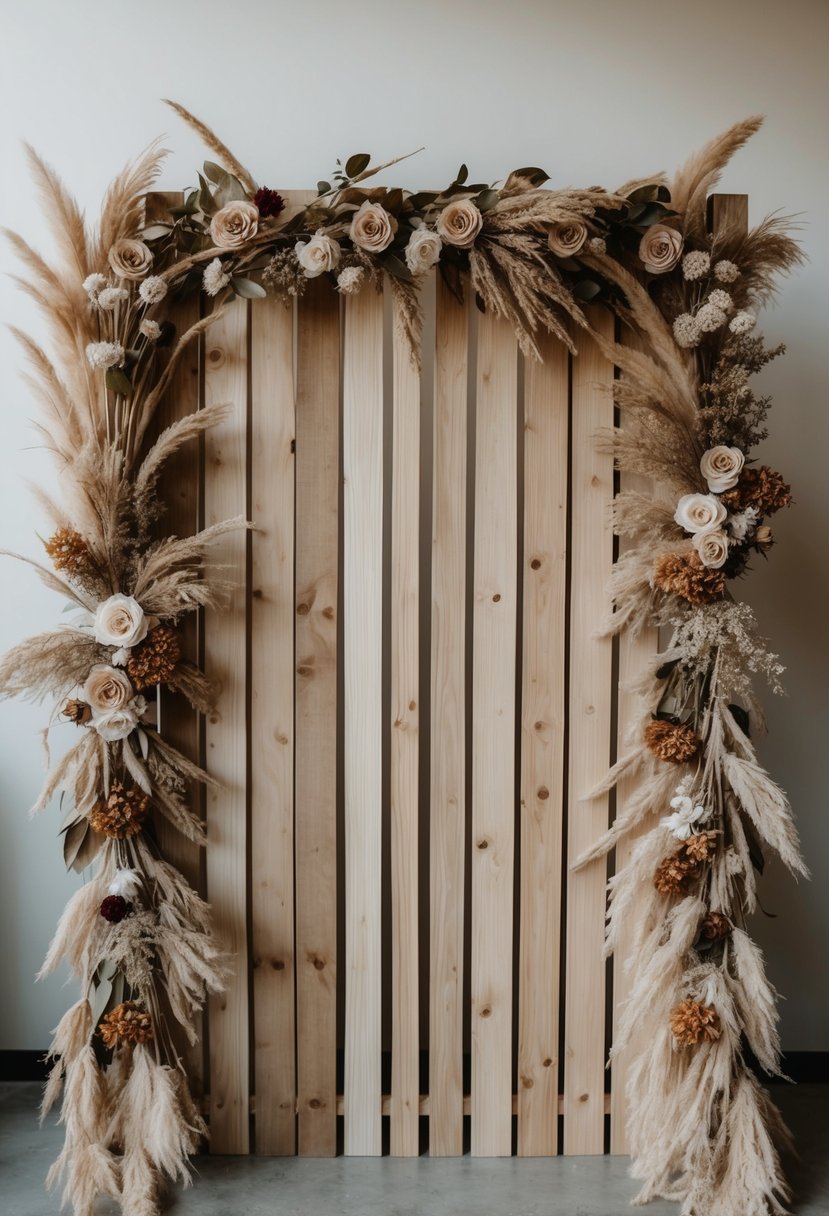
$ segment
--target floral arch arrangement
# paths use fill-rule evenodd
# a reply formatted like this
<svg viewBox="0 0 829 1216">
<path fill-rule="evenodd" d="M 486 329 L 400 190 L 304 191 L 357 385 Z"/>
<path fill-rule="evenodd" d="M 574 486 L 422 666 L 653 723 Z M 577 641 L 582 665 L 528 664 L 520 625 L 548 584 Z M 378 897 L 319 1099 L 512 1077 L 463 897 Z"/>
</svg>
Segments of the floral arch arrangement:
<svg viewBox="0 0 829 1216">
<path fill-rule="evenodd" d="M 180 207 L 148 224 L 143 203 L 165 155 L 154 145 L 114 181 L 93 232 L 55 175 L 32 151 L 31 162 L 58 248 L 53 264 L 9 233 L 25 270 L 19 285 L 39 304 L 52 330 L 52 353 L 19 332 L 41 413 L 40 435 L 59 463 L 63 499 L 41 499 L 55 524 L 39 574 L 73 609 L 63 625 L 18 645 L 0 663 L 2 696 L 51 697 L 78 737 L 50 772 L 35 811 L 62 794 L 66 865 L 96 872 L 67 905 L 41 974 L 68 959 L 83 992 L 56 1029 L 44 1113 L 64 1089 L 65 1146 L 50 1175 L 79 1214 L 90 1214 L 97 1194 L 115 1195 L 131 1216 L 152 1214 L 162 1179 L 188 1179 L 188 1158 L 206 1131 L 175 1046 L 175 1024 L 193 1040 L 205 993 L 221 989 L 225 962 L 210 930 L 208 907 L 160 853 L 149 824 L 160 815 L 192 840 L 204 839 L 187 799 L 187 783 L 210 780 L 154 728 L 154 689 L 168 684 L 206 713 L 214 692 L 198 667 L 182 658 L 178 630 L 185 613 L 221 604 L 229 585 L 210 561 L 210 542 L 241 519 L 181 539 L 161 534 L 158 478 L 166 459 L 223 417 L 217 406 L 180 420 L 151 441 L 153 418 L 182 352 L 236 296 L 297 298 L 310 278 L 325 275 L 345 295 L 391 283 L 415 360 L 421 333 L 419 283 L 434 266 L 459 298 L 471 291 L 481 309 L 509 320 L 526 355 L 536 356 L 536 335 L 550 331 L 573 350 L 572 332 L 590 328 L 582 305 L 602 301 L 642 338 L 639 349 L 594 337 L 621 373 L 613 388 L 625 422 L 610 438 L 619 468 L 652 479 L 654 495 L 624 490 L 615 498 L 614 526 L 630 543 L 614 568 L 608 632 L 659 624 L 671 639 L 640 683 L 648 708 L 641 738 L 601 788 L 635 773 L 639 792 L 581 864 L 590 862 L 647 819 L 653 823 L 611 885 L 608 950 L 637 902 L 633 987 L 614 1052 L 643 1026 L 648 1047 L 631 1068 L 634 1172 L 644 1183 L 639 1199 L 679 1198 L 688 1214 L 783 1213 L 788 1193 L 777 1154 L 786 1129 L 746 1060 L 747 1047 L 768 1074 L 780 1072 L 775 1000 L 745 921 L 756 905 L 755 874 L 767 846 L 796 874 L 806 874 L 786 797 L 758 764 L 749 731 L 762 717 L 751 686 L 757 672 L 777 687 L 781 668 L 758 635 L 753 613 L 730 592 L 753 555 L 767 555 L 773 540 L 768 520 L 792 500 L 781 474 L 751 459 L 764 436 L 769 399 L 754 392 L 750 378 L 778 354 L 755 331 L 756 314 L 779 275 L 801 260 L 784 220 L 769 218 L 747 233 L 725 226 L 712 238 L 706 223 L 707 199 L 724 165 L 761 124 L 751 118 L 714 140 L 675 176 L 640 179 L 613 191 L 544 188 L 548 176 L 535 167 L 513 171 L 500 186 L 470 182 L 464 165 L 446 190 L 413 192 L 364 185 L 378 171 L 362 153 L 341 163 L 310 205 L 290 212 L 277 192 L 259 185 L 214 135 L 178 105 L 173 107 L 202 134 L 213 155 Z M 212 310 L 178 336 L 164 314 L 174 293 L 201 292 Z"/>
</svg>

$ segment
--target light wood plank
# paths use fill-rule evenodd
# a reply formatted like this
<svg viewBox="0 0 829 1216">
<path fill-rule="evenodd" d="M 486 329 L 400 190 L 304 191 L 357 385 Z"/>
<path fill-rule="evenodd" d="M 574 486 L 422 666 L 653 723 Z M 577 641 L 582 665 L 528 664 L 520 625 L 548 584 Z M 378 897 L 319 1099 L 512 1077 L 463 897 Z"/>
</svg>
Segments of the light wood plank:
<svg viewBox="0 0 829 1216">
<path fill-rule="evenodd" d="M 257 301 L 251 312 L 252 387 L 251 514 L 257 530 L 252 534 L 251 679 L 251 889 L 254 1023 L 255 1144 L 257 1154 L 292 1155 L 295 1150 L 296 1132 L 293 806 L 294 748 L 294 454 L 293 314 L 277 298 Z"/>
<path fill-rule="evenodd" d="M 344 1152 L 348 1155 L 379 1155 L 381 1151 L 380 1091 L 381 1087 L 381 928 L 382 748 L 383 402 L 383 299 L 368 289 L 348 300 L 346 309 L 343 384 L 344 553 L 344 658 L 345 704 L 344 741 L 345 785 L 345 931 L 346 935 L 345 1096 Z"/>
<path fill-rule="evenodd" d="M 393 381 L 393 450 L 391 544 L 391 719 L 390 774 L 392 938 L 392 1072 L 390 1142 L 392 1156 L 418 1156 L 419 1147 L 418 814 L 419 710 L 419 586 L 420 376 L 411 359 L 409 347 L 397 323 L 399 306 L 394 300 Z"/>
<path fill-rule="evenodd" d="M 596 430 L 613 425 L 613 402 L 609 388 L 614 371 L 587 334 L 579 334 L 579 354 L 572 363 L 572 484 L 569 725 L 568 860 L 569 864 L 608 827 L 608 796 L 586 803 L 579 800 L 607 772 L 610 756 L 612 642 L 609 638 L 597 638 L 594 633 L 605 611 L 606 584 L 612 565 L 613 544 L 608 515 L 613 493 L 612 456 L 597 451 Z M 606 864 L 599 862 L 567 876 L 567 899 L 564 1102 L 564 1150 L 566 1154 L 602 1154 L 604 1146 L 605 964 L 602 955 L 604 931 Z M 590 309 L 590 319 L 597 331 L 612 340 L 614 319 L 607 309 Z"/>
<path fill-rule="evenodd" d="M 331 1156 L 336 1153 L 337 907 L 337 650 L 338 643 L 339 411 L 340 360 L 339 297 L 324 280 L 313 280 L 298 305 L 296 443 L 296 705 L 295 799 L 298 1143 L 302 1156 Z"/>
<path fill-rule="evenodd" d="M 429 1056 L 429 1151 L 432 1156 L 459 1156 L 463 1150 L 463 1086 L 462 1082 L 463 1014 L 464 850 L 466 789 L 465 772 L 466 725 L 465 693 L 468 316 L 439 277 L 436 286 L 436 340 L 434 378 L 433 490 L 431 620 L 430 905 Z"/>
<path fill-rule="evenodd" d="M 524 438 L 524 498 L 522 743 L 518 1087 L 518 1155 L 523 1156 L 553 1156 L 557 1149 L 561 879 L 564 790 L 565 667 L 569 356 L 566 346 L 550 335 L 540 339 L 543 362 L 527 360 L 525 375 Z"/>
<path fill-rule="evenodd" d="M 207 890 L 218 935 L 235 962 L 225 992 L 210 999 L 210 1122 L 212 1151 L 219 1153 L 245 1153 L 249 1151 L 249 1056 L 248 961 L 246 914 L 247 895 L 246 616 L 246 535 L 239 531 L 224 537 L 213 547 L 212 558 L 225 566 L 241 585 L 228 608 L 206 614 L 205 667 L 208 676 L 218 682 L 220 693 L 218 705 L 206 722 L 206 760 L 208 771 L 220 784 L 207 792 Z M 229 518 L 247 515 L 247 304 L 238 301 L 208 330 L 205 378 L 205 403 L 228 402 L 234 407 L 231 417 L 205 434 L 205 521 L 208 526 Z"/>
<path fill-rule="evenodd" d="M 472 1114 L 471 1149 L 475 1156 L 498 1156 L 511 1154 L 513 881 L 515 813 L 515 758 L 517 573 L 517 347 L 514 333 L 507 323 L 485 314 L 479 321 L 478 343 L 473 630 L 472 819 L 471 1082 Z"/>
</svg>

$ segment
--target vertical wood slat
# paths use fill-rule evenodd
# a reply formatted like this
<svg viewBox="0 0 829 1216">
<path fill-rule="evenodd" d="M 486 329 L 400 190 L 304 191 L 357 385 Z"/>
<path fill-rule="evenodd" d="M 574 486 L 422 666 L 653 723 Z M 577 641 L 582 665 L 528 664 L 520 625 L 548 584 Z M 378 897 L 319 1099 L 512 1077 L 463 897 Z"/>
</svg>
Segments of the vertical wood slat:
<svg viewBox="0 0 829 1216">
<path fill-rule="evenodd" d="M 488 314 L 480 317 L 478 338 L 473 627 L 472 814 L 471 1089 L 472 1155 L 501 1156 L 512 1153 L 512 944 L 515 807 L 515 686 L 517 599 L 517 343 L 510 325 Z"/>
<path fill-rule="evenodd" d="M 251 669 L 251 864 L 254 1027 L 255 1143 L 258 1154 L 291 1155 L 295 1150 L 296 1133 L 293 831 L 294 735 L 294 452 L 293 314 L 278 299 L 259 300 L 251 312 L 251 514 L 257 530 L 252 534 Z"/>
<path fill-rule="evenodd" d="M 207 771 L 221 784 L 207 789 L 207 890 L 213 909 L 217 934 L 235 961 L 225 992 L 210 998 L 210 1122 L 212 1151 L 219 1153 L 247 1153 L 249 1149 L 249 1034 L 247 920 L 247 876 L 246 615 L 246 535 L 237 531 L 221 538 L 212 548 L 213 560 L 226 566 L 240 585 L 229 608 L 205 614 L 205 668 L 208 676 L 218 682 L 220 693 L 217 707 L 208 717 L 205 730 Z M 208 331 L 205 370 L 205 403 L 228 402 L 233 406 L 232 416 L 205 434 L 205 523 L 209 525 L 248 514 L 246 434 L 248 382 L 247 357 L 248 306 L 240 300 Z"/>
<path fill-rule="evenodd" d="M 429 1151 L 432 1156 L 457 1156 L 463 1152 L 463 945 L 464 923 L 465 762 L 466 733 L 465 692 L 468 317 L 439 276 L 436 286 L 436 340 L 434 378 L 433 497 L 431 623 L 430 865 L 429 1086 Z"/>
<path fill-rule="evenodd" d="M 345 769 L 345 922 L 346 944 L 344 1146 L 347 1155 L 380 1155 L 381 1149 L 381 992 L 382 696 L 383 500 L 383 299 L 374 292 L 364 291 L 346 304 L 343 386 L 344 552 L 344 619 L 343 623 L 345 715 L 343 740 Z"/>
<path fill-rule="evenodd" d="M 613 402 L 609 388 L 614 372 L 587 333 L 579 336 L 579 355 L 574 359 L 572 372 L 571 555 L 568 837 L 568 867 L 606 829 L 608 822 L 608 795 L 586 802 L 579 801 L 605 775 L 610 761 L 612 646 L 610 638 L 597 638 L 594 633 L 605 612 L 606 583 L 611 570 L 613 547 L 608 508 L 613 496 L 613 457 L 596 449 L 596 430 L 613 425 Z M 606 865 L 599 861 L 578 872 L 567 874 L 564 1104 L 564 1150 L 566 1154 L 598 1154 L 604 1151 L 605 964 L 602 955 L 604 932 Z M 613 336 L 613 317 L 606 309 L 592 308 L 588 317 L 596 330 L 610 340 Z"/>
<path fill-rule="evenodd" d="M 323 280 L 312 280 L 298 305 L 296 441 L 296 700 L 295 801 L 298 1149 L 304 1156 L 333 1156 L 337 1146 L 336 1085 L 337 979 L 337 696 L 338 596 L 340 338 L 339 298 Z"/>
<path fill-rule="evenodd" d="M 419 1151 L 419 1020 L 418 875 L 419 654 L 419 566 L 420 376 L 411 359 L 408 344 L 396 322 L 399 305 L 394 300 L 392 478 L 391 557 L 391 733 L 390 766 L 392 940 L 392 1070 L 390 1124 L 390 1149 L 392 1156 L 417 1156 Z"/>
<path fill-rule="evenodd" d="M 528 359 L 525 372 L 524 469 L 523 669 L 518 1082 L 518 1156 L 548 1156 L 557 1152 L 558 1110 L 559 983 L 565 704 L 565 656 L 569 355 L 565 345 L 547 334 L 541 341 L 542 363 Z"/>
</svg>

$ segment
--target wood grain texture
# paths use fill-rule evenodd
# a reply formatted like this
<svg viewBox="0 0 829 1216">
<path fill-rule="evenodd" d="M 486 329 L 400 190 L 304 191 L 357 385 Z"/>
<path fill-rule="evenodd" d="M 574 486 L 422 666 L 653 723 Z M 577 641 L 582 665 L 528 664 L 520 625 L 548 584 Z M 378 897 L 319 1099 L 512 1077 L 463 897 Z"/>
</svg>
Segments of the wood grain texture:
<svg viewBox="0 0 829 1216">
<path fill-rule="evenodd" d="M 524 495 L 522 740 L 518 1080 L 518 1155 L 523 1156 L 553 1156 L 557 1150 L 557 1137 L 562 838 L 564 795 L 565 667 L 569 363 L 568 349 L 550 335 L 541 339 L 542 364 L 528 359 L 525 374 L 524 437 Z"/>
<path fill-rule="evenodd" d="M 517 571 L 517 343 L 510 325 L 487 314 L 480 318 L 478 336 L 473 625 L 472 820 L 471 1077 L 471 1152 L 477 1156 L 502 1156 L 511 1154 L 513 909 L 515 806 L 515 760 Z"/>
<path fill-rule="evenodd" d="M 251 311 L 251 427 L 251 514 L 256 527 L 252 540 L 250 744 L 253 761 L 250 774 L 254 1080 L 256 1097 L 255 1144 L 257 1154 L 293 1155 L 296 1143 L 294 908 L 294 454 L 293 314 L 276 298 L 258 301 Z"/>
<path fill-rule="evenodd" d="M 249 1039 L 247 909 L 246 601 L 246 534 L 242 531 L 225 536 L 211 548 L 213 561 L 225 565 L 240 585 L 228 607 L 205 615 L 205 671 L 219 686 L 218 706 L 207 718 L 205 734 L 207 771 L 221 784 L 207 789 L 207 888 L 218 936 L 235 962 L 225 992 L 210 999 L 210 1113 L 211 1147 L 215 1153 L 247 1153 L 249 1149 Z M 248 306 L 238 301 L 208 332 L 206 344 L 205 403 L 229 402 L 234 409 L 230 417 L 205 435 L 205 521 L 208 526 L 232 517 L 248 515 L 246 429 L 248 380 L 247 361 Z"/>
<path fill-rule="evenodd" d="M 418 884 L 419 646 L 420 376 L 411 359 L 408 344 L 396 324 L 399 305 L 394 301 L 392 452 L 391 585 L 390 796 L 391 824 L 392 974 L 392 1065 L 390 1147 L 393 1156 L 417 1156 L 419 1151 L 419 1009 Z"/>
<path fill-rule="evenodd" d="M 337 707 L 339 468 L 340 300 L 326 281 L 313 280 L 298 305 L 296 439 L 296 699 L 295 802 L 298 1146 L 301 1156 L 331 1156 L 336 1154 L 337 913 Z"/>
<path fill-rule="evenodd" d="M 572 363 L 572 484 L 569 721 L 568 859 L 569 864 L 608 827 L 608 796 L 585 802 L 579 800 L 603 776 L 609 766 L 612 701 L 612 644 L 610 638 L 597 638 L 594 633 L 605 611 L 606 584 L 612 565 L 613 547 L 608 508 L 613 496 L 612 456 L 597 451 L 596 430 L 613 425 L 613 401 L 609 390 L 614 371 L 587 334 L 579 334 L 579 354 Z M 567 894 L 564 1098 L 564 1150 L 567 1155 L 603 1153 L 604 1141 L 605 965 L 602 955 L 604 932 L 606 865 L 601 860 L 567 877 Z M 609 339 L 613 337 L 613 317 L 605 309 L 593 308 L 588 315 L 595 329 Z"/>
<path fill-rule="evenodd" d="M 430 861 L 429 1080 L 430 1111 L 429 1151 L 432 1156 L 457 1156 L 463 1152 L 463 1001 L 464 859 L 466 785 L 465 776 L 466 721 L 465 716 L 466 549 L 468 321 L 467 309 L 458 304 L 439 276 L 436 287 L 436 341 L 434 375 L 433 485 L 431 622 Z"/>
<path fill-rule="evenodd" d="M 379 1155 L 381 1151 L 381 914 L 382 764 L 383 430 L 383 298 L 367 289 L 346 304 L 343 385 L 344 620 L 343 624 L 345 716 L 343 740 L 345 772 L 345 923 L 346 943 L 344 1145 L 346 1155 Z"/>
</svg>

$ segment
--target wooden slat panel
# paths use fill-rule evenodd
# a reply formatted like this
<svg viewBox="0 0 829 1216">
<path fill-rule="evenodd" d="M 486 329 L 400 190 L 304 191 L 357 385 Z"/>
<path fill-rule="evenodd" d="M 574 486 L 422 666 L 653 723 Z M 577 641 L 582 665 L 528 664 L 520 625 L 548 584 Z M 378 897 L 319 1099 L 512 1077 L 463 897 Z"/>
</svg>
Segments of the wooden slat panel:
<svg viewBox="0 0 829 1216">
<path fill-rule="evenodd" d="M 473 628 L 472 819 L 471 1083 L 473 1156 L 498 1156 L 511 1154 L 512 1038 L 512 944 L 515 805 L 515 683 L 517 595 L 517 344 L 510 325 L 487 315 L 480 318 L 478 342 Z"/>
<path fill-rule="evenodd" d="M 429 1072 L 430 1115 L 429 1150 L 433 1156 L 459 1156 L 463 1150 L 463 1086 L 462 1082 L 465 787 L 465 689 L 468 316 L 439 277 L 436 286 L 436 341 L 434 379 L 433 492 L 431 622 L 430 899 Z"/>
<path fill-rule="evenodd" d="M 207 792 L 207 887 L 218 935 L 235 961 L 226 992 L 210 999 L 210 1108 L 211 1148 L 218 1153 L 247 1153 L 249 1146 L 249 1081 L 248 962 L 246 916 L 247 891 L 246 718 L 246 637 L 245 534 L 241 532 L 224 537 L 212 550 L 213 560 L 226 566 L 241 585 L 228 608 L 207 614 L 205 625 L 205 665 L 208 676 L 218 681 L 220 692 L 218 706 L 206 722 L 206 759 L 208 771 L 220 784 Z M 225 422 L 207 432 L 205 443 L 205 521 L 207 526 L 248 512 L 246 434 L 247 388 L 247 304 L 238 302 L 208 331 L 205 378 L 205 402 L 232 402 L 234 412 Z"/>
<path fill-rule="evenodd" d="M 381 943 L 382 729 L 383 371 L 383 297 L 367 289 L 347 302 L 343 376 L 344 552 L 344 612 L 343 631 L 345 698 L 344 747 L 345 777 L 345 931 L 346 935 L 345 1104 L 344 1148 L 347 1155 L 378 1155 L 381 1151 L 380 1093 L 381 1089 Z"/>
<path fill-rule="evenodd" d="M 569 357 L 566 347 L 550 335 L 541 342 L 542 363 L 527 360 L 525 378 L 524 439 L 524 552 L 520 916 L 518 1087 L 518 1152 L 520 1156 L 555 1155 L 557 1148 L 560 926 L 565 706 L 565 658 Z"/>
<path fill-rule="evenodd" d="M 419 1144 L 418 809 L 419 715 L 419 559 L 420 378 L 403 335 L 395 322 L 393 346 L 393 472 L 391 536 L 391 738 L 390 761 L 392 943 L 392 1075 L 390 1145 L 392 1156 L 417 1156 Z M 396 323 L 399 304 L 393 303 Z"/>
<path fill-rule="evenodd" d="M 300 1155 L 330 1156 L 336 1153 L 337 885 L 337 654 L 340 358 L 339 297 L 324 280 L 311 281 L 298 306 L 296 444 L 296 708 L 295 798 L 298 1139 Z"/>
<path fill-rule="evenodd" d="M 614 372 L 588 335 L 579 333 L 579 356 L 572 361 L 572 484 L 569 727 L 568 860 L 569 864 L 608 827 L 608 796 L 586 803 L 579 800 L 607 772 L 610 756 L 612 643 L 594 635 L 605 610 L 606 585 L 612 563 L 612 536 L 607 513 L 613 492 L 612 456 L 597 451 L 596 430 L 613 425 L 613 401 L 608 388 Z M 602 1154 L 604 1145 L 605 966 L 602 956 L 604 929 L 606 866 L 602 861 L 567 876 L 567 892 L 564 1096 L 564 1151 L 568 1154 Z M 610 339 L 613 335 L 613 318 L 605 309 L 593 308 L 589 314 L 595 329 Z"/>
<path fill-rule="evenodd" d="M 254 1027 L 255 1141 L 257 1154 L 293 1155 L 296 1142 L 294 913 L 293 852 L 294 712 L 294 454 L 293 314 L 278 299 L 258 300 L 252 311 L 252 380 L 251 511 L 256 530 L 252 536 L 251 679 L 251 858 Z"/>
</svg>

